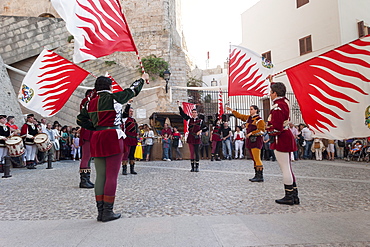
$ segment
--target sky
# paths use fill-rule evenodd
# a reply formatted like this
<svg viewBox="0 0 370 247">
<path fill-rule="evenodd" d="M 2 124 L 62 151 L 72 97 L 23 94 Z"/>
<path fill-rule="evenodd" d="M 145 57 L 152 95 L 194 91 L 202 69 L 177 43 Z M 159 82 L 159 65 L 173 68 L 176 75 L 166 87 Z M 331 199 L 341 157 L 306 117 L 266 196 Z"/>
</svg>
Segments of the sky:
<svg viewBox="0 0 370 247">
<path fill-rule="evenodd" d="M 181 0 L 182 16 L 182 22 L 185 39 L 190 56 L 197 66 L 202 69 L 207 69 L 207 52 L 209 52 L 209 58 L 208 68 L 216 68 L 218 64 L 222 67 L 228 56 L 230 44 L 234 45 L 238 45 L 242 42 L 241 19 L 241 14 L 260 0 L 224 0 L 220 1 L 210 0 Z"/>
</svg>

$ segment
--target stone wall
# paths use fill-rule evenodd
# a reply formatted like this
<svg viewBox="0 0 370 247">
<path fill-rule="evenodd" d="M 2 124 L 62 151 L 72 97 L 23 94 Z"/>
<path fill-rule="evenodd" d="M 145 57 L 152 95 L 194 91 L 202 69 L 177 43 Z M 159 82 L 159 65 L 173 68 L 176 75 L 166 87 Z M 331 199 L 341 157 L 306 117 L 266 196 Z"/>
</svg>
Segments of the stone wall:
<svg viewBox="0 0 370 247">
<path fill-rule="evenodd" d="M 164 59 L 170 64 L 171 78 L 168 86 L 186 86 L 187 76 L 190 71 L 190 64 L 186 49 L 184 37 L 182 37 L 180 9 L 180 0 L 131 0 L 129 1 L 121 1 L 123 10 L 131 31 L 132 35 L 141 57 L 145 57 L 153 54 Z M 0 16 L 0 20 L 12 23 L 11 27 L 23 31 L 4 34 L 0 33 L 0 41 L 3 37 L 8 41 L 18 35 L 17 41 L 4 46 L 0 42 L 0 54 L 5 56 L 4 61 L 10 65 L 24 66 L 25 61 L 34 60 L 41 51 L 43 46 L 58 48 L 54 51 L 72 61 L 73 44 L 67 43 L 67 38 L 70 34 L 65 30 L 64 21 L 58 18 L 37 18 L 40 14 L 47 13 L 58 16 L 48 0 L 13 0 L 0 3 L 0 15 L 13 15 L 8 17 Z M 138 62 L 136 54 L 117 52 L 118 53 L 79 65 L 96 76 L 103 75 L 108 71 L 122 87 L 127 87 L 136 79 L 140 77 L 138 69 Z M 160 86 L 160 88 L 144 91 L 135 99 L 133 107 L 145 113 L 145 117 L 136 119 L 141 123 L 148 123 L 149 116 L 154 112 L 177 112 L 176 100 L 187 101 L 187 95 L 186 90 L 175 90 L 172 96 L 175 102 L 170 102 L 170 95 L 165 93 L 165 81 L 161 78 L 155 76 L 153 80 L 143 88 L 148 88 Z M 62 110 L 51 119 L 75 126 L 75 117 L 78 112 L 78 105 L 84 94 L 85 89 L 77 89 Z M 89 76 L 82 84 L 83 86 L 92 87 L 95 79 L 93 76 Z M 104 61 L 114 61 L 118 64 L 109 66 Z M 21 43 L 26 43 L 26 45 L 21 48 Z M 53 29 L 47 28 L 54 25 Z M 14 88 L 18 87 L 13 82 Z"/>
</svg>

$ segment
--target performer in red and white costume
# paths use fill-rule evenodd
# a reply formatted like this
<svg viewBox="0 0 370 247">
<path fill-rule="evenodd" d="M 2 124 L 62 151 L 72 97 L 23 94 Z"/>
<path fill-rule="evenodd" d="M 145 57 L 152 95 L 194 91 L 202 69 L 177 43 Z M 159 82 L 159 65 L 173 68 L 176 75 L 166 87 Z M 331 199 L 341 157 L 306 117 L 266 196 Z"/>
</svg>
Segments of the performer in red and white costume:
<svg viewBox="0 0 370 247">
<path fill-rule="evenodd" d="M 199 172 L 199 146 L 201 142 L 201 140 L 200 136 L 202 131 L 205 127 L 204 121 L 198 117 L 198 113 L 196 109 L 194 108 L 191 112 L 191 117 L 189 116 L 185 113 L 180 105 L 180 101 L 179 104 L 179 108 L 180 114 L 187 122 L 188 120 L 188 132 L 187 142 L 189 146 L 189 148 L 191 159 L 191 172 Z"/>
<path fill-rule="evenodd" d="M 82 155 L 80 163 L 80 182 L 79 187 L 82 188 L 94 188 L 94 184 L 90 181 L 91 167 L 91 161 L 90 142 L 92 135 L 93 131 L 83 128 L 81 128 L 80 133 L 80 143 L 82 151 Z M 80 111 L 84 106 L 84 105 L 88 102 L 94 97 L 96 96 L 94 89 L 90 89 L 85 92 L 85 98 L 81 101 L 80 106 Z"/>
<path fill-rule="evenodd" d="M 135 161 L 134 155 L 138 141 L 137 139 L 138 133 L 138 125 L 136 121 L 133 117 L 134 110 L 131 106 L 132 100 L 133 99 L 129 100 L 122 114 L 122 129 L 126 135 L 126 137 L 124 141 L 124 150 L 122 162 L 122 175 L 127 175 L 127 163 L 129 160 L 130 168 L 130 173 L 135 175 L 138 173 L 134 171 Z"/>
<path fill-rule="evenodd" d="M 36 162 L 35 158 L 37 153 L 37 147 L 34 141 L 34 137 L 40 132 L 36 125 L 34 123 L 34 114 L 28 114 L 26 123 L 22 126 L 21 131 L 21 135 L 24 139 L 25 146 L 26 150 L 26 167 L 29 169 L 36 169 Z"/>
<path fill-rule="evenodd" d="M 283 179 L 285 190 L 285 197 L 275 201 L 280 204 L 286 204 L 291 205 L 300 203 L 298 196 L 298 192 L 296 184 L 296 179 L 292 170 L 291 161 L 291 152 L 297 151 L 296 143 L 293 135 L 289 128 L 290 115 L 289 100 L 285 96 L 286 92 L 286 88 L 284 84 L 280 82 L 276 82 L 271 84 L 270 96 L 273 102 L 269 117 L 268 116 L 267 130 L 270 136 L 275 136 L 274 141 L 271 145 L 271 149 L 274 150 L 276 158 L 283 174 Z"/>
<path fill-rule="evenodd" d="M 11 132 L 10 128 L 6 125 L 7 120 L 6 115 L 0 115 L 0 169 L 2 173 L 3 171 L 3 166 L 5 163 L 5 159 L 3 158 L 7 155 L 8 151 L 5 142 L 9 136 L 10 136 Z"/>
</svg>

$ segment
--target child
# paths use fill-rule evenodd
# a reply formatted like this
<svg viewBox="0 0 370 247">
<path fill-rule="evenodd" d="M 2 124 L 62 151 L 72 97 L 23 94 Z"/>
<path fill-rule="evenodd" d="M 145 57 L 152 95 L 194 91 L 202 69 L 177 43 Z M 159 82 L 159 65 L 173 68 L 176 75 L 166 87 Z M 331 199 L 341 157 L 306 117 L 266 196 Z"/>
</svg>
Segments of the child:
<svg viewBox="0 0 370 247">
<path fill-rule="evenodd" d="M 77 160 L 76 159 L 76 157 L 79 158 L 81 157 L 81 148 L 79 142 L 80 141 L 79 138 L 79 133 L 77 133 L 73 136 L 72 141 L 72 145 L 73 161 Z"/>
<path fill-rule="evenodd" d="M 325 147 L 321 139 L 317 138 L 315 138 L 312 146 L 311 149 L 312 152 L 316 152 L 315 153 L 316 160 L 321 161 L 322 159 L 322 153 L 325 149 Z"/>
<path fill-rule="evenodd" d="M 235 150 L 235 159 L 239 158 L 238 157 L 238 150 L 239 152 L 239 157 L 241 160 L 244 156 L 243 155 L 243 146 L 245 137 L 244 132 L 241 131 L 241 127 L 239 126 L 237 126 L 234 135 Z"/>
<path fill-rule="evenodd" d="M 163 160 L 167 161 L 171 161 L 171 159 L 169 159 L 169 155 L 170 149 L 171 140 L 168 138 L 168 134 L 166 133 L 165 133 L 162 140 L 162 145 L 164 153 L 164 157 Z"/>
<path fill-rule="evenodd" d="M 141 136 L 139 139 L 138 137 L 138 142 L 135 150 L 134 157 L 137 161 L 141 161 L 143 158 L 143 149 L 142 145 L 143 139 Z"/>
<path fill-rule="evenodd" d="M 357 153 L 356 152 L 361 150 L 362 146 L 361 142 L 359 141 L 357 141 L 352 149 L 350 150 L 351 154 Z"/>
</svg>

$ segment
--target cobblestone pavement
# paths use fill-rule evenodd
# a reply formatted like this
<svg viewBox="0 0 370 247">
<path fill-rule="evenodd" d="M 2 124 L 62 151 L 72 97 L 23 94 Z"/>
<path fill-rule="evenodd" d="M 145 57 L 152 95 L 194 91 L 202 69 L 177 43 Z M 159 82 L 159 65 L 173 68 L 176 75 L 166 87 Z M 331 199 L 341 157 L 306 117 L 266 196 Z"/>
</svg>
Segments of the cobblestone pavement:
<svg viewBox="0 0 370 247">
<path fill-rule="evenodd" d="M 115 211 L 123 213 L 123 217 L 130 218 L 172 216 L 211 216 L 236 215 L 276 214 L 349 212 L 354 211 L 370 211 L 370 163 L 338 161 L 297 161 L 293 163 L 293 170 L 296 176 L 302 205 L 296 206 L 277 205 L 274 200 L 283 197 L 284 193 L 281 174 L 277 162 L 265 161 L 265 183 L 252 183 L 247 180 L 253 176 L 253 166 L 251 160 L 239 160 L 212 162 L 208 160 L 201 160 L 199 173 L 190 173 L 190 161 L 167 161 L 137 162 L 136 168 L 138 175 L 119 176 L 115 207 Z M 87 219 L 95 219 L 96 213 L 93 189 L 79 189 L 79 162 L 64 161 L 53 163 L 53 169 L 45 169 L 47 165 L 38 165 L 36 170 L 18 169 L 11 169 L 12 178 L 0 179 L 0 221 L 29 220 Z M 93 170 L 92 180 L 96 172 Z"/>
<path fill-rule="evenodd" d="M 55 162 L 52 169 L 45 169 L 46 165 L 39 165 L 36 170 L 18 169 L 11 169 L 12 178 L 0 178 L 0 225 L 5 228 L 0 233 L 0 246 L 36 246 L 187 246 L 282 246 L 287 247 L 370 246 L 370 163 L 338 161 L 297 161 L 293 163 L 302 205 L 289 206 L 276 204 L 274 200 L 284 195 L 281 172 L 276 162 L 265 161 L 265 183 L 252 183 L 247 180 L 254 175 L 252 160 L 238 160 L 214 162 L 202 159 L 199 173 L 190 173 L 190 161 L 168 161 L 137 162 L 136 169 L 138 175 L 119 176 L 115 212 L 121 212 L 126 220 L 120 220 L 107 224 L 97 223 L 93 189 L 79 189 L 79 163 L 71 161 Z M 93 169 L 92 180 L 96 173 Z M 121 236 L 123 230 L 125 237 Z M 276 243 L 271 245 L 265 243 Z"/>
</svg>

